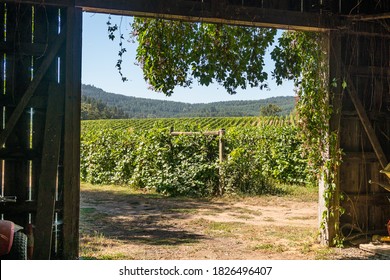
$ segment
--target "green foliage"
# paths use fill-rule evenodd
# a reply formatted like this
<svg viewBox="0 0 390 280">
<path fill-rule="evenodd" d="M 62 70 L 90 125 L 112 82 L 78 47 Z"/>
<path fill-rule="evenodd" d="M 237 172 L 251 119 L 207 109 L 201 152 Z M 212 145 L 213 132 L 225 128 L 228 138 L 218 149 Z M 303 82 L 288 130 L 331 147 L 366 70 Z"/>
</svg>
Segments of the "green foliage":
<svg viewBox="0 0 390 280">
<path fill-rule="evenodd" d="M 340 238 L 338 222 L 338 216 L 342 214 L 344 210 L 340 208 L 339 203 L 340 195 L 337 189 L 336 182 L 338 167 L 341 162 L 341 151 L 338 145 L 338 131 L 331 131 L 329 125 L 332 113 L 332 87 L 335 87 L 339 81 L 335 81 L 329 86 L 328 66 L 326 60 L 327 54 L 324 47 L 324 36 L 318 33 L 298 32 L 285 32 L 279 40 L 279 46 L 275 48 L 271 55 L 275 61 L 277 61 L 274 74 L 278 83 L 282 83 L 282 79 L 292 79 L 295 83 L 299 100 L 296 108 L 299 115 L 303 138 L 310 162 L 313 173 L 320 177 L 325 185 L 324 199 L 327 210 L 323 213 L 322 225 L 324 226 L 328 221 L 331 216 L 336 217 L 335 223 L 336 236 L 333 241 L 335 246 L 342 244 L 342 239 Z M 345 89 L 346 85 L 345 81 L 342 81 L 341 88 Z"/>
<path fill-rule="evenodd" d="M 302 128 L 306 150 L 309 154 L 313 168 L 313 172 L 321 172 L 321 167 L 324 166 L 324 160 L 323 153 L 329 148 L 329 122 L 332 111 L 329 105 L 329 93 L 326 58 L 326 53 L 323 48 L 324 44 L 322 34 L 310 32 L 285 32 L 279 40 L 279 45 L 272 51 L 271 56 L 276 62 L 275 70 L 273 74 L 279 84 L 284 79 L 293 79 L 297 89 L 298 101 L 296 109 L 299 115 L 301 130 Z"/>
<path fill-rule="evenodd" d="M 266 125 L 281 126 L 288 125 L 294 122 L 288 117 L 210 117 L 198 117 L 196 118 L 172 118 L 150 119 L 138 119 L 92 120 L 82 121 L 82 130 L 85 131 L 97 129 L 108 129 L 108 128 L 134 131 L 151 129 L 157 126 L 158 127 L 172 128 L 176 131 L 192 131 L 213 130 L 218 130 L 222 128 L 228 129 L 234 127 L 240 128 L 243 127 L 253 126 L 253 127 Z"/>
<path fill-rule="evenodd" d="M 168 129 L 157 126 L 149 130 L 109 129 L 103 129 L 97 124 L 83 129 L 81 151 L 81 176 L 82 180 L 93 183 L 128 184 L 140 188 L 152 189 L 168 195 L 208 196 L 218 194 L 221 183 L 227 193 L 259 194 L 272 192 L 272 184 L 276 182 L 294 184 L 304 184 L 310 181 L 310 176 L 307 170 L 307 161 L 302 155 L 302 144 L 295 127 L 286 123 L 285 126 L 279 126 L 262 125 L 255 127 L 230 128 L 225 135 L 227 159 L 220 166 L 218 154 L 218 138 L 214 136 L 207 136 L 199 134 L 191 136 L 171 136 Z M 187 129 L 195 128 L 187 125 Z"/>
<path fill-rule="evenodd" d="M 188 117 L 203 117 L 254 116 L 258 116 L 259 112 L 259 107 L 274 104 L 278 106 L 282 109 L 280 115 L 285 116 L 289 115 L 294 108 L 294 96 L 273 97 L 265 99 L 241 101 L 226 101 L 207 103 L 201 103 L 195 104 L 180 102 L 156 100 L 152 99 L 133 97 L 110 93 L 106 92 L 99 88 L 89 85 L 82 85 L 82 95 L 85 98 L 93 98 L 101 101 L 110 107 L 116 107 L 124 112 L 131 118 L 155 118 Z"/>
<path fill-rule="evenodd" d="M 260 107 L 260 115 L 263 116 L 277 116 L 281 112 L 281 108 L 278 106 L 274 104 L 268 104 L 268 105 Z"/>
<path fill-rule="evenodd" d="M 138 42 L 137 54 L 136 58 L 143 70 L 145 79 L 155 91 L 160 91 L 167 95 L 171 95 L 176 86 L 189 87 L 195 78 L 201 85 L 208 85 L 212 82 L 216 82 L 225 88 L 229 94 L 234 94 L 239 87 L 244 89 L 248 86 L 263 88 L 268 77 L 267 73 L 263 71 L 265 50 L 272 44 L 276 29 L 255 28 L 232 26 L 219 24 L 191 23 L 158 19 L 134 18 L 133 27 L 133 35 Z"/>
<path fill-rule="evenodd" d="M 81 120 L 100 119 L 121 119 L 128 118 L 128 114 L 124 113 L 122 109 L 119 109 L 115 106 L 109 106 L 105 103 L 100 100 L 90 97 L 82 96 L 81 101 Z"/>
</svg>

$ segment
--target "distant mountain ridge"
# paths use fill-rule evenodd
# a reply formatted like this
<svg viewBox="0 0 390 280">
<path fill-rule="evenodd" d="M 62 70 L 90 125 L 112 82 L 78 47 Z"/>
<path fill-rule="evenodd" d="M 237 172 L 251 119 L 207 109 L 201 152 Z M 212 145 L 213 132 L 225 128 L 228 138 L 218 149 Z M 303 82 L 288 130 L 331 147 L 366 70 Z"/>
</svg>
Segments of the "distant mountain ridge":
<svg viewBox="0 0 390 280">
<path fill-rule="evenodd" d="M 294 96 L 273 97 L 259 100 L 241 101 L 225 101 L 209 103 L 203 103 L 193 104 L 181 102 L 159 100 L 127 96 L 118 94 L 110 93 L 91 85 L 82 85 L 82 96 L 85 98 L 90 98 L 98 100 L 104 103 L 109 107 L 113 107 L 122 112 L 130 118 L 165 118 L 188 117 L 213 117 L 244 116 L 258 116 L 260 113 L 260 107 L 270 104 L 274 104 L 278 106 L 282 109 L 280 115 L 289 115 L 294 108 L 295 100 Z"/>
</svg>

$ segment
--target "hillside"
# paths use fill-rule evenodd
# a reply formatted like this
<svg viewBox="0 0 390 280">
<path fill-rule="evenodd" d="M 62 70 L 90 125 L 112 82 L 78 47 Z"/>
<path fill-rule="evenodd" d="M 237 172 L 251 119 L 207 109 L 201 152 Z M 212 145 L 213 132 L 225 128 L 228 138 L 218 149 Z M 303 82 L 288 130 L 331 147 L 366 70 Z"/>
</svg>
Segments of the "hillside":
<svg viewBox="0 0 390 280">
<path fill-rule="evenodd" d="M 90 97 L 83 95 L 81 99 L 81 120 L 85 120 L 108 119 L 127 119 L 129 116 L 120 109 L 115 106 L 109 106 L 104 102 L 96 98 Z"/>
<path fill-rule="evenodd" d="M 260 112 L 260 107 L 270 104 L 274 104 L 278 106 L 282 109 L 280 115 L 288 115 L 294 108 L 294 96 L 274 97 L 266 99 L 252 101 L 223 101 L 219 102 L 194 104 L 171 101 L 165 101 L 150 99 L 133 97 L 117 94 L 109 93 L 99 88 L 89 85 L 82 85 L 82 95 L 85 97 L 93 98 L 107 104 L 110 107 L 115 107 L 125 113 L 131 118 L 161 118 L 184 117 L 216 117 L 239 116 L 258 116 Z"/>
</svg>

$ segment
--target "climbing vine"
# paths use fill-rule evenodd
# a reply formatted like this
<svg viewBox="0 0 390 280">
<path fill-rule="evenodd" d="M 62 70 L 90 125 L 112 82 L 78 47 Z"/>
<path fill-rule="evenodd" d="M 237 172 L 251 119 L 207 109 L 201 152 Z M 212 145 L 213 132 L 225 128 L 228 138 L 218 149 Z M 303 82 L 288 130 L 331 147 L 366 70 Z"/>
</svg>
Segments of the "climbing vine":
<svg viewBox="0 0 390 280">
<path fill-rule="evenodd" d="M 278 46 L 276 46 L 271 55 L 275 63 L 275 69 L 273 74 L 278 84 L 282 83 L 284 79 L 294 80 L 297 96 L 298 94 L 297 110 L 299 119 L 299 123 L 302 129 L 302 134 L 312 169 L 325 186 L 324 197 L 326 209 L 322 216 L 322 231 L 331 218 L 343 214 L 344 210 L 339 207 L 337 202 L 340 198 L 336 185 L 338 167 L 341 161 L 341 151 L 338 146 L 338 131 L 331 131 L 329 126 L 332 113 L 332 90 L 336 88 L 339 81 L 335 81 L 329 86 L 329 81 L 327 59 L 327 51 L 324 47 L 325 39 L 323 34 L 310 32 L 292 32 L 290 31 L 283 34 L 279 39 Z M 335 224 L 336 238 L 334 238 L 332 245 L 341 246 L 342 242 L 341 235 L 338 234 L 339 228 L 337 218 Z M 345 82 L 343 82 L 341 87 L 345 88 Z"/>
</svg>

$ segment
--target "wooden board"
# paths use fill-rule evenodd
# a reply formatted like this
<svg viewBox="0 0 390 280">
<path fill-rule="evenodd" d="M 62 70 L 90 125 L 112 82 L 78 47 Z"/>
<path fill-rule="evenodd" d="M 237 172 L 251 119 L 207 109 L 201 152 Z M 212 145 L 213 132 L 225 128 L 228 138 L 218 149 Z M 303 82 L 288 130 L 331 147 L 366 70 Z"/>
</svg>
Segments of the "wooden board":
<svg viewBox="0 0 390 280">
<path fill-rule="evenodd" d="M 359 248 L 365 251 L 379 255 L 385 258 L 386 259 L 390 259 L 390 244 L 388 244 L 384 243 L 379 245 L 374 245 L 373 243 L 369 243 L 367 244 L 361 244 L 360 243 Z"/>
<path fill-rule="evenodd" d="M 34 259 L 40 259 L 44 260 L 50 259 L 52 236 L 53 230 L 56 194 L 57 176 L 57 169 L 59 161 L 60 147 L 62 133 L 62 129 L 64 105 L 64 99 L 63 92 L 58 85 L 49 88 L 49 93 L 48 110 L 46 116 L 46 121 L 41 173 L 39 179 L 39 186 L 37 200 L 36 229 L 35 230 L 35 244 Z"/>
</svg>

